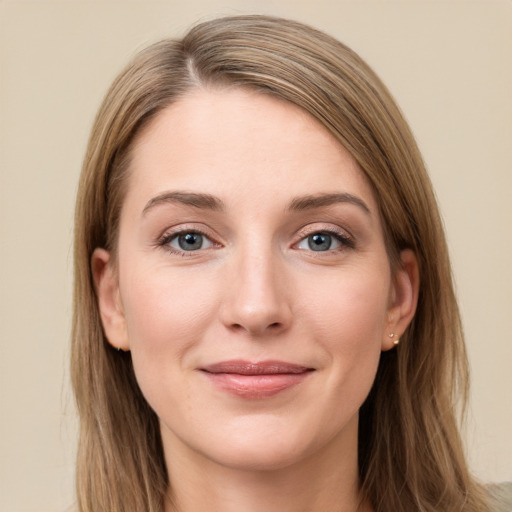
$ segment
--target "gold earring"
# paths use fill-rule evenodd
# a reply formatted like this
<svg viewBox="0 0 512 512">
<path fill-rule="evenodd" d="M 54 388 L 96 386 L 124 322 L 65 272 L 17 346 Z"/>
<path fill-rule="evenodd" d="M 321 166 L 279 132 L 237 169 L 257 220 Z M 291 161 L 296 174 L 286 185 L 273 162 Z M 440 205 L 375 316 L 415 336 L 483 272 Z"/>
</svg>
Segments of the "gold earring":
<svg viewBox="0 0 512 512">
<path fill-rule="evenodd" d="M 396 346 L 400 343 L 400 339 L 398 338 L 392 342 Z M 387 335 L 391 338 L 394 338 L 395 337 L 395 333 L 391 333 Z"/>
</svg>

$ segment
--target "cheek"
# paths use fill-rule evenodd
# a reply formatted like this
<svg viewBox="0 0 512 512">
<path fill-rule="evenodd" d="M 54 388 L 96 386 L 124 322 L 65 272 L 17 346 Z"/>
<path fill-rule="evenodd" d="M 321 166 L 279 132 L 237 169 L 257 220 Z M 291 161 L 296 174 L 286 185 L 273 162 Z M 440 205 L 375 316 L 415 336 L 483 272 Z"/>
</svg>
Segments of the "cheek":
<svg viewBox="0 0 512 512">
<path fill-rule="evenodd" d="M 210 287 L 205 287 L 201 276 L 162 267 L 158 268 L 131 269 L 130 274 L 126 276 L 121 292 L 126 322 L 126 326 L 134 363 L 143 371 L 145 366 L 151 365 L 153 371 L 167 364 L 181 363 L 183 357 L 192 346 L 198 343 L 216 309 L 216 300 L 215 290 Z"/>
<path fill-rule="evenodd" d="M 339 380 L 338 386 L 351 381 L 354 389 L 369 388 L 373 380 L 379 360 L 387 322 L 387 314 L 389 291 L 389 280 L 385 271 L 346 273 L 338 278 L 333 278 L 314 288 L 314 293 L 309 292 L 310 300 L 302 306 L 303 316 L 309 322 L 309 330 L 313 332 L 318 344 L 322 347 L 334 370 L 333 376 Z M 318 292 L 322 287 L 323 293 Z"/>
<path fill-rule="evenodd" d="M 298 291 L 298 295 L 308 299 L 302 303 L 301 308 L 313 321 L 317 320 L 315 329 L 321 334 L 327 338 L 340 335 L 347 347 L 361 347 L 377 337 L 379 343 L 386 321 L 389 299 L 390 281 L 388 269 L 381 270 L 378 266 L 374 271 L 366 269 L 356 270 L 331 275 L 321 280 L 317 280 L 314 287 L 309 283 L 304 283 L 303 289 Z"/>
<path fill-rule="evenodd" d="M 380 359 L 383 333 L 386 315 L 386 305 L 384 287 L 380 291 L 373 281 L 372 293 L 368 293 L 369 283 L 363 279 L 352 281 L 345 281 L 343 285 L 331 288 L 331 299 L 314 312 L 314 318 L 323 320 L 316 324 L 317 342 L 327 356 L 328 378 L 325 388 L 325 398 L 327 405 L 321 422 L 326 425 L 331 425 L 331 434 L 335 436 L 339 429 L 357 415 L 360 408 L 366 399 L 374 381 Z"/>
<path fill-rule="evenodd" d="M 126 326 L 136 378 L 141 390 L 151 407 L 160 415 L 169 411 L 182 410 L 183 404 L 188 402 L 185 398 L 191 394 L 190 382 L 183 378 L 183 373 L 190 365 L 190 354 L 194 353 L 210 323 L 217 308 L 215 291 L 210 287 L 204 287 L 204 281 L 199 274 L 193 275 L 163 266 L 149 268 L 145 264 L 143 268 L 131 267 L 129 273 L 125 277 L 121 291 L 126 322 Z M 164 392 L 164 388 L 173 392 Z"/>
</svg>

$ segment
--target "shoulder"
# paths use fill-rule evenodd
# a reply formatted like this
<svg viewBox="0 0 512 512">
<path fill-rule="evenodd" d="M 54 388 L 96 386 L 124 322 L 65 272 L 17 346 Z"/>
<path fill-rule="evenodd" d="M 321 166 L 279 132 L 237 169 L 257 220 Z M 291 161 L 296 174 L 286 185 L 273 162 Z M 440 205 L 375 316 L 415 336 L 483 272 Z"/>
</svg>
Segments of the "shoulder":
<svg viewBox="0 0 512 512">
<path fill-rule="evenodd" d="M 487 489 L 491 498 L 491 502 L 493 507 L 492 510 L 494 512 L 512 512 L 512 482 L 504 482 L 506 483 L 494 484 L 487 486 Z"/>
</svg>

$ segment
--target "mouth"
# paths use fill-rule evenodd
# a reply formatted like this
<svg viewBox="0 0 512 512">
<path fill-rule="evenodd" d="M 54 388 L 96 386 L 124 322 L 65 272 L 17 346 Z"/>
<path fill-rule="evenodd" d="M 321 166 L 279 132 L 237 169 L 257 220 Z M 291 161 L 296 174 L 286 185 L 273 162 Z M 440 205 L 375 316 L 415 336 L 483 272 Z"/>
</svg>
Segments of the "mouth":
<svg viewBox="0 0 512 512">
<path fill-rule="evenodd" d="M 240 360 L 231 360 L 217 363 L 199 368 L 216 388 L 229 393 L 243 398 L 254 399 L 270 397 L 296 386 L 308 377 L 315 369 L 291 363 L 279 361 L 271 361 L 251 362 Z"/>
</svg>

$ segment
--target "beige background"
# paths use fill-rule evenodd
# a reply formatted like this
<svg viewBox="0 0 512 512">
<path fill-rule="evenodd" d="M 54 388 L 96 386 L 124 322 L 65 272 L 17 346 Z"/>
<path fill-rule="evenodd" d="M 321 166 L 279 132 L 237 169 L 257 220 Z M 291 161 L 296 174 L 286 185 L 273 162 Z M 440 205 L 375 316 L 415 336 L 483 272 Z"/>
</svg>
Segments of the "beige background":
<svg viewBox="0 0 512 512">
<path fill-rule="evenodd" d="M 376 69 L 395 95 L 416 133 L 435 184 L 446 224 L 468 339 L 473 377 L 472 405 L 468 430 L 468 450 L 474 471 L 485 481 L 512 480 L 512 200 L 512 1 L 366 1 L 293 0 L 239 1 L 94 2 L 78 1 L 0 2 L 0 498 L 0 512 L 46 512 L 63 510 L 72 500 L 75 419 L 67 372 L 70 315 L 72 210 L 80 164 L 93 115 L 110 80 L 136 50 L 161 37 L 180 34 L 196 20 L 240 12 L 263 12 L 293 17 L 318 26 L 352 46 Z"/>
</svg>

